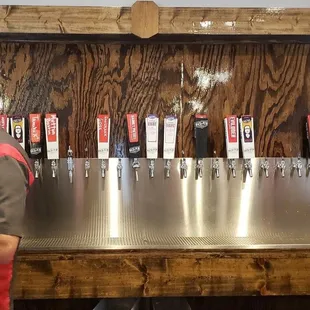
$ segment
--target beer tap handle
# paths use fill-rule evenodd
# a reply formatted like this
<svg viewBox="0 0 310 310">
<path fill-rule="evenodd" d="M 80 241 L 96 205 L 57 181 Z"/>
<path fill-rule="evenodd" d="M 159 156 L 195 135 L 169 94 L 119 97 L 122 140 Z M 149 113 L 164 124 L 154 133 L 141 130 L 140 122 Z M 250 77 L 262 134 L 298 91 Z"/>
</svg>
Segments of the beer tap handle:
<svg viewBox="0 0 310 310">
<path fill-rule="evenodd" d="M 197 114 L 195 115 L 194 126 L 194 136 L 195 140 L 196 156 L 196 172 L 199 177 L 202 177 L 203 171 L 203 158 L 207 158 L 207 150 L 208 128 L 209 123 L 208 119 L 208 116 L 204 114 Z"/>
</svg>

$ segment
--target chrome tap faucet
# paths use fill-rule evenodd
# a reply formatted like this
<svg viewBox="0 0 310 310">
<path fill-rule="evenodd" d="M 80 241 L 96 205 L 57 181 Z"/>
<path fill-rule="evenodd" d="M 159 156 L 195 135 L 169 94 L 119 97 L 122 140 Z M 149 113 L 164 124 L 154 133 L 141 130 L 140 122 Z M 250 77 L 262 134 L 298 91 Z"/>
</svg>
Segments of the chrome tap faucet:
<svg viewBox="0 0 310 310">
<path fill-rule="evenodd" d="M 266 157 L 265 160 L 260 163 L 260 167 L 265 173 L 266 178 L 270 177 L 269 176 L 269 166 L 270 168 L 269 163 Z"/>
<path fill-rule="evenodd" d="M 68 158 L 67 159 L 67 163 L 69 175 L 70 184 L 71 183 L 73 182 L 73 171 L 74 167 L 73 158 L 73 152 L 70 146 L 69 146 L 67 154 Z"/>
<path fill-rule="evenodd" d="M 204 163 L 202 158 L 198 158 L 196 164 L 197 175 L 198 175 L 201 179 L 203 175 L 203 171 Z"/>
<path fill-rule="evenodd" d="M 214 171 L 216 178 L 219 178 L 219 159 L 217 158 L 215 159 L 213 159 L 212 162 L 212 170 Z"/>
<path fill-rule="evenodd" d="M 244 159 L 244 168 L 246 172 L 249 172 L 249 176 L 251 177 L 253 176 L 252 169 L 252 164 L 251 159 Z"/>
<path fill-rule="evenodd" d="M 277 169 L 279 169 L 281 172 L 282 177 L 286 176 L 285 175 L 286 164 L 284 158 L 282 157 L 280 161 L 278 161 L 276 165 Z"/>
<path fill-rule="evenodd" d="M 88 155 L 85 160 L 84 166 L 85 168 L 85 178 L 88 178 L 89 176 L 90 165 L 90 161 L 88 157 Z M 88 151 L 87 147 L 85 150 L 86 154 Z"/>
<path fill-rule="evenodd" d="M 298 158 L 296 162 L 292 164 L 293 169 L 296 169 L 299 177 L 301 177 L 302 176 L 301 171 L 303 167 L 300 157 L 299 155 Z"/>
<path fill-rule="evenodd" d="M 52 177 L 54 178 L 56 177 L 57 167 L 58 169 L 57 164 L 56 160 L 52 160 L 51 163 Z"/>
<path fill-rule="evenodd" d="M 229 159 L 228 162 L 228 167 L 232 174 L 233 178 L 237 177 L 236 176 L 236 163 L 235 159 Z"/>
<path fill-rule="evenodd" d="M 164 168 L 166 172 L 166 177 L 169 178 L 170 178 L 171 162 L 170 158 L 169 160 L 168 158 L 165 163 L 165 164 Z"/>
<path fill-rule="evenodd" d="M 101 174 L 102 178 L 105 178 L 105 173 L 107 166 L 106 168 L 106 163 L 104 159 L 102 159 L 101 162 Z"/>
<path fill-rule="evenodd" d="M 181 177 L 186 178 L 187 178 L 187 171 L 188 167 L 187 165 L 186 160 L 187 159 L 183 158 L 182 157 L 180 166 L 181 172 Z"/>
<path fill-rule="evenodd" d="M 118 178 L 121 178 L 123 166 L 122 165 L 121 158 L 118 159 L 117 170 Z"/>
<path fill-rule="evenodd" d="M 36 159 L 34 163 L 35 174 L 35 178 L 39 178 L 41 168 L 41 164 L 39 159 Z"/>
<path fill-rule="evenodd" d="M 137 183 L 139 179 L 138 174 L 138 170 L 140 167 L 140 161 L 139 163 L 138 158 L 134 158 L 132 165 L 132 167 L 135 171 L 135 176 Z"/>
<path fill-rule="evenodd" d="M 155 164 L 155 159 L 150 159 L 149 165 L 149 169 L 150 177 L 153 178 L 154 178 Z"/>
</svg>

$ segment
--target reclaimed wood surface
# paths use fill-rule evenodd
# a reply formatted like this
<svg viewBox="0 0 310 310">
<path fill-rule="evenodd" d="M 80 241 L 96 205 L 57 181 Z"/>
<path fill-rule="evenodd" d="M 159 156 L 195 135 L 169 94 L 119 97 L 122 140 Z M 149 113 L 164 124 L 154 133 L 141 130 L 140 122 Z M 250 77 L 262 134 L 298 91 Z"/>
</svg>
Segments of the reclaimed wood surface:
<svg viewBox="0 0 310 310">
<path fill-rule="evenodd" d="M 86 147 L 90 157 L 97 157 L 96 144 L 96 125 L 95 121 L 97 114 L 108 112 L 111 116 L 111 156 L 127 156 L 126 139 L 126 113 L 139 112 L 139 125 L 143 158 L 145 154 L 145 131 L 144 118 L 150 113 L 158 114 L 161 120 L 160 127 L 159 157 L 162 157 L 163 119 L 165 115 L 174 114 L 179 118 L 177 149 L 176 156 L 195 156 L 193 133 L 193 115 L 197 112 L 207 112 L 210 120 L 209 133 L 209 156 L 225 156 L 223 118 L 228 114 L 239 114 L 249 113 L 254 115 L 256 135 L 256 156 L 288 156 L 307 155 L 305 136 L 305 119 L 310 110 L 309 102 L 310 86 L 310 44 L 260 44 L 178 45 L 94 44 L 1 43 L 0 48 L 1 71 L 0 76 L 0 108 L 9 114 L 22 114 L 26 116 L 32 112 L 44 112 L 56 111 L 60 120 L 60 155 L 65 158 L 69 143 L 76 157 L 84 157 Z"/>
<path fill-rule="evenodd" d="M 159 11 L 159 34 L 224 34 L 273 35 L 277 34 L 296 35 L 310 35 L 310 8 L 304 8 L 297 9 L 289 8 L 193 8 L 161 7 Z M 55 34 L 59 33 L 72 34 L 127 34 L 132 32 L 131 7 L 120 8 L 114 7 L 70 7 L 48 6 L 0 6 L 0 33 L 41 33 Z"/>
<path fill-rule="evenodd" d="M 120 251 L 67 253 L 19 253 L 16 268 L 17 276 L 14 287 L 14 298 L 19 299 L 37 299 L 123 297 L 186 296 L 246 296 L 261 295 L 265 296 L 282 295 L 305 295 L 310 294 L 310 251 L 272 251 L 226 252 L 176 251 Z"/>
</svg>

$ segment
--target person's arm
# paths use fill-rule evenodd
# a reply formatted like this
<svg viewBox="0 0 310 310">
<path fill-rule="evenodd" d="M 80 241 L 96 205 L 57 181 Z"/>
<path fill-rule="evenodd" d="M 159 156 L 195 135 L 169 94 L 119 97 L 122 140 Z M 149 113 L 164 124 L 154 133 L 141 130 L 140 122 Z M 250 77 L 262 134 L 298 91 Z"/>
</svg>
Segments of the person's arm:
<svg viewBox="0 0 310 310">
<path fill-rule="evenodd" d="M 11 158 L 7 157 L 0 157 L 0 172 L 1 170 L 0 179 L 0 264 L 6 264 L 12 261 L 18 246 L 20 238 L 22 235 L 22 223 L 24 214 L 26 197 L 27 193 L 26 186 L 26 179 L 25 174 L 18 162 Z"/>
</svg>

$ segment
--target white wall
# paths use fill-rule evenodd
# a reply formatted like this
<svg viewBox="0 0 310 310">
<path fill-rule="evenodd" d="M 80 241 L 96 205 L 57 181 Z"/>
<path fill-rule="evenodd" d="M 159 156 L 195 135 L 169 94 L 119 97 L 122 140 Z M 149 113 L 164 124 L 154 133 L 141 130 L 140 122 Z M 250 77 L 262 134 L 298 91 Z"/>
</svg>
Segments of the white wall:
<svg viewBox="0 0 310 310">
<path fill-rule="evenodd" d="M 185 0 L 154 0 L 159 6 L 186 7 L 266 7 L 289 8 L 295 7 L 296 8 L 310 8 L 310 0 L 238 0 L 191 0 L 193 1 Z M 80 6 L 131 6 L 136 0 L 0 0 L 0 5 L 37 5 Z"/>
</svg>

